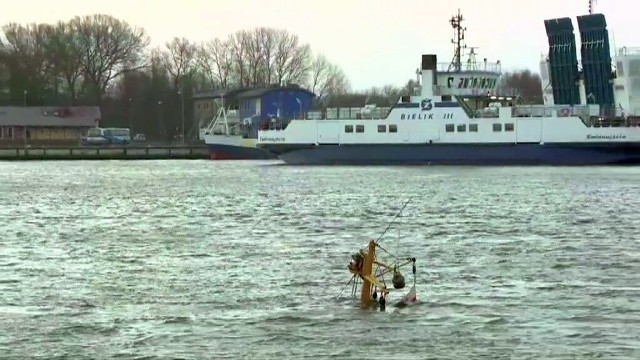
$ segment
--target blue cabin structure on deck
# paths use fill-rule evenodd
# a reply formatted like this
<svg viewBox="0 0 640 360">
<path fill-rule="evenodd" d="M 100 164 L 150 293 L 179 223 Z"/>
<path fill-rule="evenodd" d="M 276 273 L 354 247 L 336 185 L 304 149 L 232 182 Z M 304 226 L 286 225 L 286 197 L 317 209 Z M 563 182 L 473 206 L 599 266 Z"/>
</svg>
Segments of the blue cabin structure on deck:
<svg viewBox="0 0 640 360">
<path fill-rule="evenodd" d="M 245 129 L 255 131 L 255 134 L 242 134 L 246 137 L 257 138 L 257 130 L 260 129 L 268 128 L 270 122 L 277 119 L 279 123 L 286 123 L 292 119 L 301 117 L 310 110 L 315 97 L 315 93 L 295 85 L 290 85 L 286 86 L 273 86 L 253 89 L 243 92 L 238 95 L 239 101 L 239 106 L 238 110 L 240 119 L 244 122 L 251 121 L 251 127 L 245 127 Z"/>
</svg>

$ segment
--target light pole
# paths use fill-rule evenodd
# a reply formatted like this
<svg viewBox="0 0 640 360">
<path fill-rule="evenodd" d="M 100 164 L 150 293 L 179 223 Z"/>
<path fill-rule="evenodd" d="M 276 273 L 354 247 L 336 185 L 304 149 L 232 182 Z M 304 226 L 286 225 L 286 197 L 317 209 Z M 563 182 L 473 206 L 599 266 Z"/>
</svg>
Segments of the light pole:
<svg viewBox="0 0 640 360">
<path fill-rule="evenodd" d="M 158 123 L 161 136 L 164 138 L 164 133 L 163 116 L 162 101 L 158 101 L 159 120 Z M 165 140 L 167 139 L 163 139 L 163 141 Z"/>
<path fill-rule="evenodd" d="M 24 146 L 26 149 L 28 138 L 27 140 L 28 129 L 26 124 L 26 122 L 23 130 L 24 132 L 23 136 L 24 138 Z M 24 105 L 26 108 L 27 104 L 27 97 L 28 91 L 26 90 L 23 91 L 23 97 Z"/>
<path fill-rule="evenodd" d="M 133 132 L 133 126 L 132 128 L 133 118 L 133 114 L 132 101 L 132 97 L 128 98 L 129 110 L 129 126 L 130 132 Z"/>
<path fill-rule="evenodd" d="M 182 126 L 181 127 L 182 131 L 181 132 L 182 140 L 182 144 L 184 147 L 185 143 L 185 119 L 184 98 L 184 93 L 183 86 L 182 88 L 178 90 L 178 93 L 181 97 L 181 122 Z"/>
</svg>

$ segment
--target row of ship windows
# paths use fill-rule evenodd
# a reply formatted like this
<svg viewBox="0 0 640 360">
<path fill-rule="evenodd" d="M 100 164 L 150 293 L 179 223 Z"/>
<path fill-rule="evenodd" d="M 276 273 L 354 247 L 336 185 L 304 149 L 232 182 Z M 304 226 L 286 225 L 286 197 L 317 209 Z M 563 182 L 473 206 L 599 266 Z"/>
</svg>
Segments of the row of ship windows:
<svg viewBox="0 0 640 360">
<path fill-rule="evenodd" d="M 388 126 L 388 132 L 391 133 L 397 133 L 397 125 L 393 124 L 389 125 Z M 383 133 L 387 132 L 387 125 L 378 125 L 377 129 L 379 133 Z M 355 132 L 358 133 L 364 133 L 364 125 L 355 125 Z M 345 125 L 345 133 L 353 133 L 354 131 L 354 126 L 352 125 Z"/>
<path fill-rule="evenodd" d="M 467 132 L 467 124 L 461 124 L 457 125 L 451 124 L 446 124 L 445 127 L 446 132 Z M 499 132 L 503 131 L 502 123 L 493 123 L 493 132 Z M 510 132 L 514 131 L 514 123 L 505 123 L 504 126 L 504 131 Z M 478 132 L 478 124 L 469 124 L 468 129 L 469 132 Z"/>
<path fill-rule="evenodd" d="M 467 124 L 460 124 L 456 126 L 455 124 L 446 124 L 445 127 L 446 132 L 467 132 Z M 499 132 L 503 131 L 503 124 L 499 123 L 493 123 L 493 132 Z M 504 126 L 504 131 L 509 132 L 514 131 L 514 123 L 505 123 Z M 478 124 L 468 124 L 468 132 L 478 132 Z M 397 133 L 397 125 L 393 124 L 388 125 L 388 133 Z M 383 133 L 387 132 L 387 125 L 377 125 L 378 133 Z M 354 133 L 354 125 L 345 125 L 345 133 Z M 355 125 L 355 133 L 364 133 L 364 125 Z"/>
</svg>

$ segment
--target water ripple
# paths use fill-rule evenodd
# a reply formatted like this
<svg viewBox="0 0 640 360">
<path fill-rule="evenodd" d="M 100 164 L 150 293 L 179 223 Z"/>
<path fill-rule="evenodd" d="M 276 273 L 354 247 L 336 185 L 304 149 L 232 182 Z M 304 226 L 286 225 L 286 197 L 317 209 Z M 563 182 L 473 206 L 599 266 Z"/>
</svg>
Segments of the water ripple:
<svg viewBox="0 0 640 360">
<path fill-rule="evenodd" d="M 102 162 L 13 162 L 0 164 L 0 229 L 3 235 L 0 247 L 0 358 L 115 358 L 138 359 L 199 358 L 225 359 L 386 358 L 420 359 L 523 358 L 640 359 L 640 258 L 637 215 L 640 170 L 632 168 L 461 168 L 450 167 L 366 168 L 283 167 L 264 162 L 106 161 Z M 351 253 L 379 235 L 409 196 L 414 198 L 382 241 L 395 254 L 412 254 L 418 258 L 417 284 L 422 305 L 404 309 L 389 308 L 386 312 L 363 311 L 342 291 L 348 278 L 345 267 Z"/>
</svg>

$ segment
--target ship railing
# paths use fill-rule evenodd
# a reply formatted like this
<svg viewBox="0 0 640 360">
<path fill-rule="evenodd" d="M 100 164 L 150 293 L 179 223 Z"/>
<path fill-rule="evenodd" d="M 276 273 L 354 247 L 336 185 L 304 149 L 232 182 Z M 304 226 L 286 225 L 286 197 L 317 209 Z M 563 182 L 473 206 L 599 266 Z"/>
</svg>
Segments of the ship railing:
<svg viewBox="0 0 640 360">
<path fill-rule="evenodd" d="M 279 118 L 265 119 L 261 122 L 260 129 L 261 131 L 270 130 L 284 130 L 292 120 L 375 120 L 379 120 L 386 119 L 389 113 L 391 108 L 387 107 L 382 108 L 377 108 L 371 111 L 363 112 L 361 108 L 345 108 L 344 111 L 336 111 L 338 108 L 323 110 L 325 111 L 313 111 L 299 114 L 291 119 L 283 119 Z"/>
<path fill-rule="evenodd" d="M 495 108 L 489 107 L 488 108 L 480 109 L 476 110 L 474 114 L 476 118 L 498 118 L 499 116 L 499 108 Z"/>
<path fill-rule="evenodd" d="M 602 106 L 596 114 L 592 114 L 587 120 L 586 125 L 589 127 L 636 127 L 640 124 L 640 120 L 637 116 L 627 115 L 624 109 L 619 106 Z"/>
<path fill-rule="evenodd" d="M 482 72 L 501 73 L 501 64 L 498 62 L 488 62 L 480 61 L 473 63 L 467 63 L 463 62 L 460 67 L 460 69 L 456 69 L 449 63 L 439 63 L 435 66 L 438 72 Z"/>
<path fill-rule="evenodd" d="M 454 95 L 454 98 L 458 103 L 469 118 L 477 117 L 478 116 L 474 110 L 471 105 L 466 99 L 461 96 L 457 95 Z"/>
<path fill-rule="evenodd" d="M 636 127 L 640 124 L 640 120 L 633 117 L 627 117 L 619 107 L 604 107 L 594 113 L 592 111 L 592 105 L 578 105 L 570 106 L 562 105 L 544 106 L 538 105 L 522 106 L 513 106 L 510 114 L 514 117 L 556 117 L 560 118 L 573 117 L 579 117 L 586 127 Z"/>
<path fill-rule="evenodd" d="M 640 55 L 640 47 L 629 47 L 625 46 L 618 49 L 618 55 L 621 56 L 625 56 Z"/>
<path fill-rule="evenodd" d="M 433 96 L 470 96 L 474 97 L 487 96 L 488 94 L 495 93 L 497 88 L 497 84 L 492 87 L 482 88 L 478 86 L 474 87 L 470 87 L 462 89 L 454 88 L 450 88 L 445 85 L 437 85 L 433 86 Z"/>
<path fill-rule="evenodd" d="M 225 119 L 222 115 L 218 114 L 213 118 L 209 121 L 205 128 L 205 132 L 212 134 L 215 132 L 220 132 L 220 129 L 224 129 L 225 125 Z M 241 122 L 239 118 L 235 112 L 229 117 L 229 112 L 227 112 L 226 122 L 229 127 L 234 126 Z"/>
<path fill-rule="evenodd" d="M 207 129 L 208 134 L 217 135 L 237 136 L 242 135 L 246 132 L 243 124 L 239 122 L 231 124 L 228 124 L 228 133 L 225 128 L 224 123 L 219 122 L 214 126 L 212 126 Z"/>
<path fill-rule="evenodd" d="M 312 111 L 298 115 L 295 118 L 299 120 L 324 120 L 357 119 L 367 120 L 369 119 L 374 120 L 385 119 L 388 115 L 391 109 L 390 107 L 381 107 L 363 111 L 363 108 L 359 107 L 351 107 L 349 108 L 328 108 L 324 110 L 316 111 Z"/>
<path fill-rule="evenodd" d="M 205 129 L 205 134 L 214 134 L 214 132 L 218 131 L 219 133 L 219 129 L 224 127 L 224 124 L 217 124 L 214 119 L 213 121 L 209 122 Z"/>
<path fill-rule="evenodd" d="M 597 127 L 595 128 L 604 127 L 636 127 L 640 125 L 640 121 L 636 120 L 632 118 L 627 118 L 616 116 L 610 116 L 606 117 L 600 116 L 590 116 L 587 120 L 585 124 L 588 127 Z"/>
<path fill-rule="evenodd" d="M 262 131 L 268 130 L 271 131 L 278 131 L 285 130 L 293 119 L 285 118 L 287 119 L 279 118 L 272 118 L 270 119 L 263 119 L 260 124 L 259 130 Z"/>
<path fill-rule="evenodd" d="M 209 123 L 209 127 L 211 127 L 224 126 L 225 122 L 225 119 L 221 117 L 217 122 L 215 118 Z M 238 118 L 228 118 L 227 117 L 226 122 L 229 126 L 233 126 L 241 122 L 242 121 Z"/>
<path fill-rule="evenodd" d="M 555 116 L 560 118 L 567 117 L 575 117 L 588 118 L 590 114 L 590 105 L 576 105 L 572 106 L 568 105 L 553 105 L 549 106 L 541 105 L 516 105 L 511 108 L 511 116 L 516 117 L 553 117 Z"/>
</svg>

